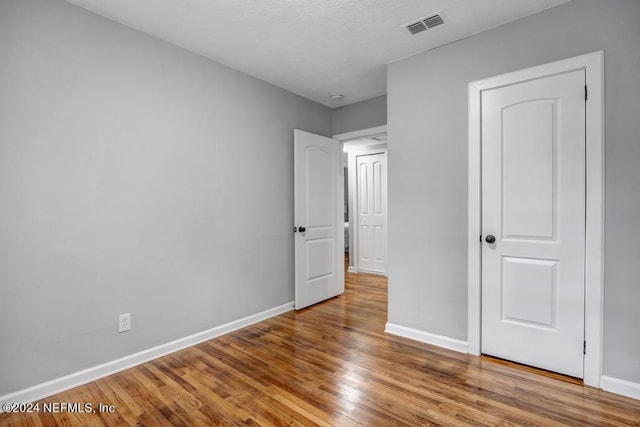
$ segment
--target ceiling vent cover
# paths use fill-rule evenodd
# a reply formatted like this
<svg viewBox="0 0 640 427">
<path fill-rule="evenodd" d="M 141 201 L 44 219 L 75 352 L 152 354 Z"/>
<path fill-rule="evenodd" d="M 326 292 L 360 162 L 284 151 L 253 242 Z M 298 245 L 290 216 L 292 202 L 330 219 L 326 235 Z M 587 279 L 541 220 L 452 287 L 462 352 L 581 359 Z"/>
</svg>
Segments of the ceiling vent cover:
<svg viewBox="0 0 640 427">
<path fill-rule="evenodd" d="M 443 12 L 439 12 L 419 19 L 408 24 L 402 25 L 413 35 L 414 35 L 427 30 L 445 24 L 445 18 Z"/>
<path fill-rule="evenodd" d="M 406 27 L 412 35 L 414 35 L 423 31 L 427 30 L 427 28 L 423 22 L 422 21 L 418 21 L 418 22 L 413 23 L 406 26 Z"/>
</svg>

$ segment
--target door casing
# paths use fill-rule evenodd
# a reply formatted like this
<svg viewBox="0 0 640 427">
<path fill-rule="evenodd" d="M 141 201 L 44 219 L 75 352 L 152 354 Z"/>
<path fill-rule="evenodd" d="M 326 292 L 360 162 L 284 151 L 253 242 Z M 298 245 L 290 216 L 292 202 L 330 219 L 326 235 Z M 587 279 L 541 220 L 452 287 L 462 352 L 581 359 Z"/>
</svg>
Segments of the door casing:
<svg viewBox="0 0 640 427">
<path fill-rule="evenodd" d="M 603 338 L 604 238 L 604 51 L 590 53 L 469 83 L 468 92 L 469 96 L 468 187 L 468 354 L 481 355 L 481 244 L 480 240 L 482 220 L 481 215 L 481 91 L 575 70 L 585 69 L 588 94 L 586 106 L 586 254 L 585 261 L 585 330 L 586 350 L 584 358 L 584 384 L 601 388 Z"/>
</svg>

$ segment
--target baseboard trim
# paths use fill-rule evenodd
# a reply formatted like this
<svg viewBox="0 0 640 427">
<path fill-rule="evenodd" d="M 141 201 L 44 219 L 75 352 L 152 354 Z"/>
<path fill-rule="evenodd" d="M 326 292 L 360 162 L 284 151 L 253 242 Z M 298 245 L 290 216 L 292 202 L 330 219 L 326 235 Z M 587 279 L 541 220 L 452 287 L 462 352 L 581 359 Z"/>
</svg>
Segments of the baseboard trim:
<svg viewBox="0 0 640 427">
<path fill-rule="evenodd" d="M 366 270 L 364 269 L 360 269 L 356 271 L 358 272 L 356 273 L 368 274 L 380 276 L 385 277 L 387 277 L 387 274 L 383 272 Z"/>
<path fill-rule="evenodd" d="M 90 368 L 80 371 L 40 384 L 12 393 L 0 396 L 0 413 L 2 413 L 2 404 L 7 403 L 23 403 L 32 402 L 99 379 L 133 367 L 152 360 L 214 338 L 287 312 L 293 310 L 294 303 L 290 302 L 201 332 L 200 332 L 133 354 Z"/>
<path fill-rule="evenodd" d="M 433 334 L 426 332 L 390 323 L 385 324 L 385 332 L 395 335 L 444 348 L 463 353 L 467 353 L 468 346 L 467 342 L 454 339 L 449 337 Z"/>
<path fill-rule="evenodd" d="M 602 376 L 601 379 L 601 386 L 603 390 L 609 392 L 640 400 L 640 383 L 637 383 L 625 380 L 619 379 L 614 377 Z"/>
<path fill-rule="evenodd" d="M 351 266 L 349 266 L 347 270 L 348 273 L 356 273 L 357 271 L 356 272 L 355 267 Z"/>
</svg>

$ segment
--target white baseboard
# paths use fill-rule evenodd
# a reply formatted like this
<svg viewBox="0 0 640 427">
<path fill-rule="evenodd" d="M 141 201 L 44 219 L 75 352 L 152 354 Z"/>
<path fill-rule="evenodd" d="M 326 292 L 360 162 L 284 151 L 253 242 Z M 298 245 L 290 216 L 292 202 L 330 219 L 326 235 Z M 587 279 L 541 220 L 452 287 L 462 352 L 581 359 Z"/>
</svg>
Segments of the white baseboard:
<svg viewBox="0 0 640 427">
<path fill-rule="evenodd" d="M 385 332 L 414 340 L 463 353 L 467 353 L 468 346 L 467 342 L 458 340 L 444 336 L 438 335 L 390 323 L 387 323 L 385 327 Z"/>
<path fill-rule="evenodd" d="M 385 277 L 387 277 L 387 274 L 383 272 L 366 270 L 367 269 L 358 269 L 357 270 L 355 266 L 349 266 L 347 270 L 348 273 L 358 273 L 375 275 Z"/>
<path fill-rule="evenodd" d="M 200 332 L 130 355 L 93 367 L 15 392 L 0 397 L 0 414 L 3 412 L 1 408 L 4 403 L 23 403 L 32 402 L 99 379 L 163 356 L 228 333 L 292 310 L 294 306 L 293 301 L 285 304 Z"/>
<path fill-rule="evenodd" d="M 601 379 L 601 386 L 603 390 L 613 393 L 640 400 L 640 383 L 636 383 L 612 377 L 602 376 Z"/>
<path fill-rule="evenodd" d="M 385 277 L 387 277 L 387 274 L 383 272 L 366 270 L 364 269 L 360 269 L 356 271 L 358 272 L 357 273 L 369 274 L 374 275 Z"/>
</svg>

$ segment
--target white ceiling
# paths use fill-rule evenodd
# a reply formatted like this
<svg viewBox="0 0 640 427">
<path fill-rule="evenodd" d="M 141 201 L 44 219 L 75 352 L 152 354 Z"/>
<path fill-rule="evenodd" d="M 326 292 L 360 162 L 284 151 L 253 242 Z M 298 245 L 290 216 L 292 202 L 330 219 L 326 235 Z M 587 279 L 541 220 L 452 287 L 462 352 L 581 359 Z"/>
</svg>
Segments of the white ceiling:
<svg viewBox="0 0 640 427">
<path fill-rule="evenodd" d="M 67 0 L 77 5 L 256 77 L 330 107 L 336 107 L 386 94 L 386 64 L 394 61 L 468 36 L 563 3 L 568 0 Z M 434 12 L 443 12 L 447 21 L 445 25 L 412 35 L 402 26 Z M 344 94 L 344 100 L 337 102 L 328 97 L 335 93 Z"/>
</svg>

